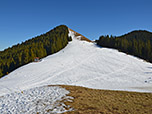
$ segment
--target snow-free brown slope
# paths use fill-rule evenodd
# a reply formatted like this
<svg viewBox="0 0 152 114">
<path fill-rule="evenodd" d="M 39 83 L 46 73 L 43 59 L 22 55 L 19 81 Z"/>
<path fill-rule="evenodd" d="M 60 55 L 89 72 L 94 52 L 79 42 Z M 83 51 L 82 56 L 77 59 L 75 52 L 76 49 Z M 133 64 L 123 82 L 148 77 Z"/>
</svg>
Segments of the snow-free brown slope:
<svg viewBox="0 0 152 114">
<path fill-rule="evenodd" d="M 74 32 L 74 35 L 79 39 L 85 41 L 92 42 L 92 41 L 79 33 L 69 28 L 70 31 Z"/>
</svg>

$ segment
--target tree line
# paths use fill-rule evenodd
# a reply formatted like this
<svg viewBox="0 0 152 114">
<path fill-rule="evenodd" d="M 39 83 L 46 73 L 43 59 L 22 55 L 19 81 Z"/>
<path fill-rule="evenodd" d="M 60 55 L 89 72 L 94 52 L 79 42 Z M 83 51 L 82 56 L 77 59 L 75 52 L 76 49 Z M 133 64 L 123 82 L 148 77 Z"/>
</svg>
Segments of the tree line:
<svg viewBox="0 0 152 114">
<path fill-rule="evenodd" d="M 120 51 L 124 52 L 128 54 L 130 54 L 143 59 L 147 61 L 152 63 L 152 33 L 144 30 L 141 30 L 137 31 L 133 31 L 127 34 L 120 36 L 116 37 L 115 35 L 115 37 L 111 35 L 111 36 L 108 35 L 104 36 L 100 36 L 99 40 L 96 40 L 97 44 L 98 45 L 104 47 L 112 48 L 117 49 Z"/>
<path fill-rule="evenodd" d="M 68 42 L 72 40 L 72 38 L 68 36 L 69 30 L 68 32 L 68 27 L 64 25 L 61 25 L 57 27 L 46 33 L 28 40 L 20 44 L 15 45 L 5 50 L 0 52 L 0 77 L 4 76 L 5 75 L 19 67 L 33 61 L 35 57 L 37 57 L 42 58 L 54 53 L 55 53 L 64 48 L 68 43 Z"/>
</svg>

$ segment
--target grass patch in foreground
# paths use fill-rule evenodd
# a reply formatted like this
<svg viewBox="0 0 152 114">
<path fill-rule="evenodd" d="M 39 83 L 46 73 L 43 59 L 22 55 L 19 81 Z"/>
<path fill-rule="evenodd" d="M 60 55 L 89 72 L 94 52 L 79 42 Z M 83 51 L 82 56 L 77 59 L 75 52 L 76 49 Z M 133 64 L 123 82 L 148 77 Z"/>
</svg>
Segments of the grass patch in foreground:
<svg viewBox="0 0 152 114">
<path fill-rule="evenodd" d="M 66 105 L 69 105 L 76 110 L 69 112 L 64 113 L 66 114 L 99 114 L 97 113 L 104 114 L 152 114 L 152 93 L 142 93 L 132 92 L 120 91 L 102 90 L 92 89 L 76 86 L 68 86 L 64 85 L 60 86 L 62 87 L 70 91 L 71 92 L 67 95 L 74 97 L 73 102 L 65 102 Z"/>
</svg>

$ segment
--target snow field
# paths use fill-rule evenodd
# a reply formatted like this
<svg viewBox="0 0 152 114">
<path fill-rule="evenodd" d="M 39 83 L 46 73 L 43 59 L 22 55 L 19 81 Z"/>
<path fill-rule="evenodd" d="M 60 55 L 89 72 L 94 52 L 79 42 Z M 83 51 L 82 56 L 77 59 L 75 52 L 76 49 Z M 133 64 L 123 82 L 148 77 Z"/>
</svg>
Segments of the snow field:
<svg viewBox="0 0 152 114">
<path fill-rule="evenodd" d="M 0 96 L 0 114 L 33 114 L 37 113 L 41 114 L 54 113 L 61 113 L 72 110 L 72 109 L 67 110 L 64 108 L 70 108 L 63 103 L 59 101 L 64 100 L 68 100 L 73 98 L 66 96 L 66 95 L 70 92 L 62 88 L 55 86 L 45 86 L 43 87 L 38 87 L 27 90 L 22 91 L 20 92 L 16 92 L 2 96 L 1 98 Z"/>
<path fill-rule="evenodd" d="M 74 39 L 63 49 L 57 53 L 43 58 L 41 62 L 36 62 L 38 63 L 33 62 L 19 68 L 14 71 L 6 76 L 0 79 L 0 96 L 17 91 L 29 89 L 31 88 L 44 86 L 49 85 L 72 85 L 81 86 L 98 89 L 119 90 L 127 91 L 148 92 L 152 92 L 152 64 L 144 61 L 135 57 L 131 56 L 113 49 L 103 48 L 97 46 L 96 44 L 78 40 L 75 36 L 73 31 L 69 31 L 69 35 Z"/>
<path fill-rule="evenodd" d="M 69 34 L 73 40 L 62 50 L 57 53 L 42 59 L 42 61 L 37 63 L 33 62 L 23 66 L 17 69 L 11 73 L 4 77 L 0 79 L 0 114 L 16 114 L 20 113 L 29 114 L 38 112 L 40 113 L 60 113 L 72 110 L 69 106 L 65 106 L 65 104 L 59 101 L 66 100 L 71 101 L 71 97 L 66 96 L 69 92 L 62 88 L 55 86 L 47 86 L 50 85 L 69 85 L 82 86 L 96 89 L 119 90 L 125 91 L 148 92 L 152 92 L 152 64 L 144 61 L 135 57 L 117 51 L 117 50 L 99 47 L 95 44 L 84 41 L 80 41 L 80 36 L 76 37 L 71 30 Z"/>
</svg>

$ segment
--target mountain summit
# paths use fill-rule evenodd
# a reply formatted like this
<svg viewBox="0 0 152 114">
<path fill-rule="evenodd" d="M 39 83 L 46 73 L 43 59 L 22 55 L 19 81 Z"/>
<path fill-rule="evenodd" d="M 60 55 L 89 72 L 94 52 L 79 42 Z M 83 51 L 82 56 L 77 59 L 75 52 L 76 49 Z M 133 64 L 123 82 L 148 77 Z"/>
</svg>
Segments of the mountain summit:
<svg viewBox="0 0 152 114">
<path fill-rule="evenodd" d="M 80 40 L 91 42 L 92 42 L 92 41 L 79 33 L 74 31 L 75 30 L 73 30 L 69 28 L 68 28 L 70 32 L 72 32 L 75 37 L 76 38 Z"/>
</svg>

